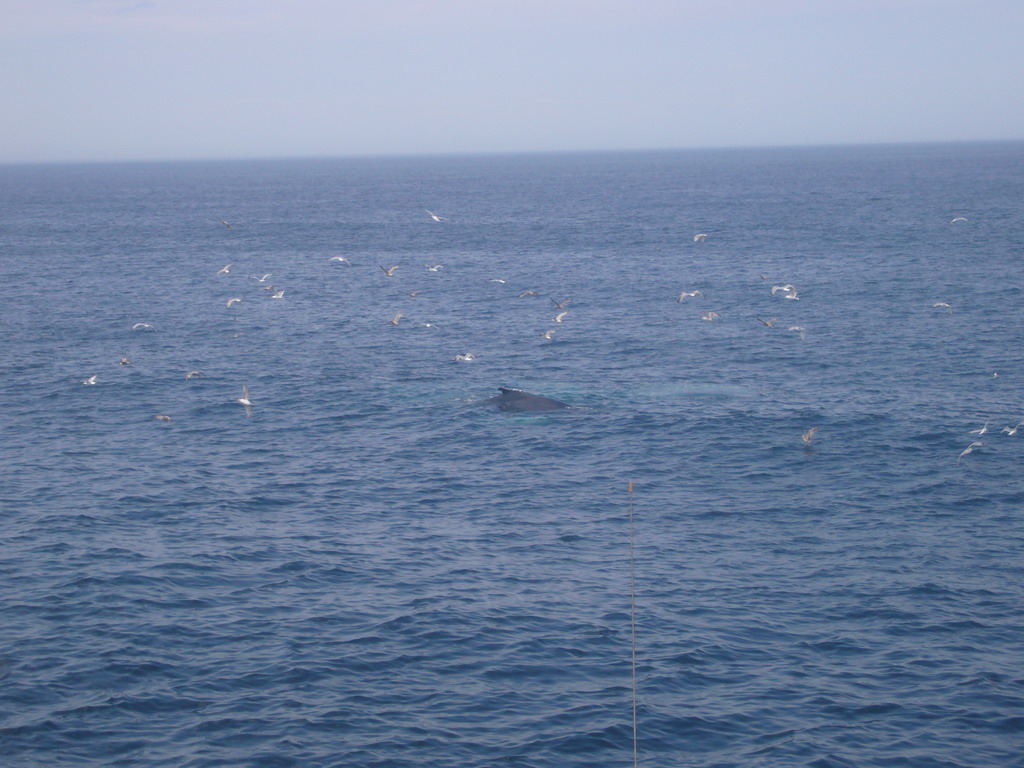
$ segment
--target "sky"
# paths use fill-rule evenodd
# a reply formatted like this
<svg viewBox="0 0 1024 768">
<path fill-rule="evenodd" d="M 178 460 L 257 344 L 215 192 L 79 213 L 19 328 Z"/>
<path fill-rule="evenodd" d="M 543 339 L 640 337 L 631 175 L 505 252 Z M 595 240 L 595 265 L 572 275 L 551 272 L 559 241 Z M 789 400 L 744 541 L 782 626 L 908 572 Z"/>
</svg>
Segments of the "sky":
<svg viewBox="0 0 1024 768">
<path fill-rule="evenodd" d="M 384 155 L 811 145 L 1024 139 L 1024 0 L 0 0 L 0 163 Z"/>
</svg>

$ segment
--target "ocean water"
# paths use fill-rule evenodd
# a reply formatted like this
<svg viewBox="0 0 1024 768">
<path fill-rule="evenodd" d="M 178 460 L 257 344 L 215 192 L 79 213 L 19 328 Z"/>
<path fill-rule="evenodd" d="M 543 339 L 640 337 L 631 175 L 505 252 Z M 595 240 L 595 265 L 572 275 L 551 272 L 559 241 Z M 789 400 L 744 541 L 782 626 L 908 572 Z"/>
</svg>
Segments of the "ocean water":
<svg viewBox="0 0 1024 768">
<path fill-rule="evenodd" d="M 0 371 L 0 751 L 3 766 L 579 767 L 632 765 L 628 482 L 634 483 L 639 760 L 641 765 L 968 768 L 1024 766 L 1024 472 L 1024 435 L 1001 431 L 1024 420 L 1022 261 L 1024 243 L 1024 143 L 630 153 L 0 167 Z M 502 386 L 518 387 L 572 404 L 569 410 L 510 415 L 482 402 Z M 237 401 L 249 387 L 253 416 Z M 795 285 L 795 300 L 771 287 Z"/>
</svg>

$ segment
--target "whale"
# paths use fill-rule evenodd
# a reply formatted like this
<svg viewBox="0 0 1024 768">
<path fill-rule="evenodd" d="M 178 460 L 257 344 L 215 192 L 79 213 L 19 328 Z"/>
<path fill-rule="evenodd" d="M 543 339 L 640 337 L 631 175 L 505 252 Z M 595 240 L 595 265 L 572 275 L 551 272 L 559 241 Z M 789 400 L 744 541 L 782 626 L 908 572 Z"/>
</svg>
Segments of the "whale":
<svg viewBox="0 0 1024 768">
<path fill-rule="evenodd" d="M 519 389 L 499 387 L 499 394 L 488 399 L 484 402 L 496 405 L 500 411 L 511 412 L 548 411 L 570 408 L 568 404 L 554 399 L 530 393 Z"/>
</svg>

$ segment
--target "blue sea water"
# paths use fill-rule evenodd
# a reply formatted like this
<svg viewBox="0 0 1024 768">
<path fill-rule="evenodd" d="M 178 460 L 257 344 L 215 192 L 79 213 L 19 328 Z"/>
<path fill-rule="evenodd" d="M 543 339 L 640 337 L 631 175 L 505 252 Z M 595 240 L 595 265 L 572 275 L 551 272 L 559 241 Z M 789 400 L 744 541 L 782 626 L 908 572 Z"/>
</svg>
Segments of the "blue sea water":
<svg viewBox="0 0 1024 768">
<path fill-rule="evenodd" d="M 632 764 L 628 482 L 636 524 L 638 741 L 640 765 L 969 768 L 1024 766 L 1024 472 L 1024 435 L 1001 432 L 1023 420 L 1024 143 L 625 153 L 0 167 L 0 413 L 0 751 L 3 766 L 591 767 Z M 481 403 L 501 386 L 519 387 L 572 404 L 567 411 L 509 415 Z M 251 419 L 238 401 L 246 384 L 254 407 Z M 794 301 L 770 288 L 795 285 Z"/>
</svg>

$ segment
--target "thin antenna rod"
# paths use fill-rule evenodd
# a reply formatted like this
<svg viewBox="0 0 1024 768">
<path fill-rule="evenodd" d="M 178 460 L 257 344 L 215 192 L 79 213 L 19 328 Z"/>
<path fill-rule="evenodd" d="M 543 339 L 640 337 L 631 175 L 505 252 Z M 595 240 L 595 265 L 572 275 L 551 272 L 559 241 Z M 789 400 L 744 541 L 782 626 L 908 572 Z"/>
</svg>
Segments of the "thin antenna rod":
<svg viewBox="0 0 1024 768">
<path fill-rule="evenodd" d="M 628 483 L 629 515 L 630 588 L 631 615 L 632 683 L 632 711 L 634 768 L 638 768 L 637 690 L 636 657 L 636 601 L 635 578 L 635 531 L 633 505 L 633 484 L 631 479 Z"/>
</svg>

